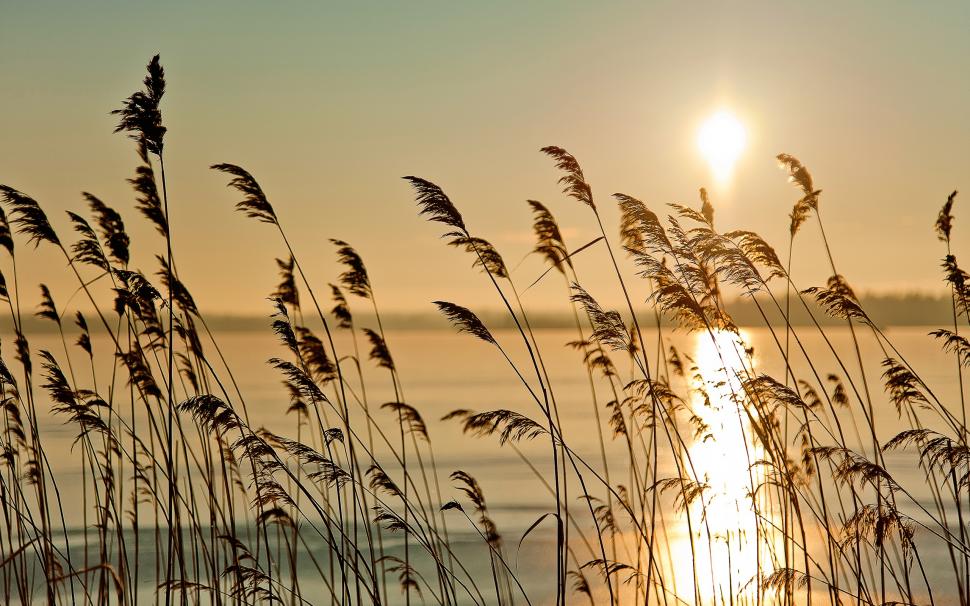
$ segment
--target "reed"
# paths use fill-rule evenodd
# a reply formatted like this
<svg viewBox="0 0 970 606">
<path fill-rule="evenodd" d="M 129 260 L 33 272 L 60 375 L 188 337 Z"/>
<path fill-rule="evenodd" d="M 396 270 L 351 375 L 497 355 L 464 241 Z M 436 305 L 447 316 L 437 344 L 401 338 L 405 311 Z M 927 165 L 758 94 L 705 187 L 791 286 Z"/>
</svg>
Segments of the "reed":
<svg viewBox="0 0 970 606">
<path fill-rule="evenodd" d="M 237 211 L 270 227 L 280 244 L 279 282 L 269 296 L 267 325 L 280 347 L 264 354 L 284 386 L 278 417 L 288 420 L 264 428 L 251 412 L 220 340 L 179 275 L 164 165 L 163 70 L 158 56 L 149 62 L 143 88 L 124 100 L 117 128 L 136 142 L 133 207 L 158 233 L 158 242 L 132 242 L 120 212 L 89 192 L 69 215 L 70 237 L 57 233 L 39 201 L 10 186 L 0 185 L 0 295 L 12 320 L 12 350 L 0 356 L 0 511 L 0 595 L 5 603 L 102 604 L 481 604 L 597 603 L 648 605 L 970 604 L 970 454 L 964 374 L 970 365 L 970 277 L 954 256 L 956 192 L 945 199 L 932 227 L 942 244 L 943 280 L 950 293 L 952 322 L 926 337 L 948 357 L 955 395 L 928 380 L 869 314 L 843 274 L 821 221 L 822 194 L 805 165 L 787 153 L 776 157 L 796 189 L 783 256 L 755 232 L 716 228 L 716 202 L 701 188 L 698 208 L 677 204 L 657 209 L 628 194 L 599 199 L 576 157 L 558 146 L 540 150 L 554 161 L 565 196 L 585 207 L 595 238 L 571 249 L 550 205 L 529 199 L 535 254 L 546 269 L 526 286 L 496 246 L 476 231 L 450 195 L 427 178 L 407 176 L 420 216 L 444 228 L 446 244 L 472 259 L 513 328 L 500 331 L 463 303 L 434 300 L 435 309 L 458 331 L 482 343 L 519 393 L 519 400 L 488 410 L 458 409 L 431 421 L 416 401 L 362 254 L 344 240 L 330 239 L 340 271 L 329 284 L 314 284 L 286 226 L 300 218 L 298 208 L 273 200 L 249 170 L 226 162 L 211 167 L 227 179 Z M 477 480 L 473 470 L 442 467 L 440 431 L 491 441 L 534 476 L 544 507 L 531 522 L 509 530 L 492 496 L 508 487 Z M 25 243 L 60 253 L 77 290 L 65 299 L 41 282 L 37 316 L 55 331 L 54 346 L 33 351 L 25 323 L 17 255 Z M 575 368 L 559 368 L 525 295 L 557 280 L 575 332 L 564 345 L 578 355 Z M 806 287 L 792 272 L 796 236 L 814 223 L 825 249 L 818 261 L 833 274 L 824 285 Z M 765 345 L 757 353 L 725 304 L 732 297 L 748 297 L 761 319 Z M 70 429 L 78 474 L 64 472 L 53 419 Z M 593 292 L 583 280 L 593 270 L 615 277 L 614 292 Z M 550 546 L 546 559 L 520 559 L 525 544 L 541 540 Z M 156 254 L 154 267 L 132 267 L 135 246 Z M 600 210 L 615 202 L 620 225 L 610 227 Z M 579 391 L 558 379 L 574 371 Z M 819 312 L 845 323 L 834 329 Z M 608 264 L 592 265 L 595 250 Z M 600 303 L 620 299 L 620 310 Z"/>
</svg>

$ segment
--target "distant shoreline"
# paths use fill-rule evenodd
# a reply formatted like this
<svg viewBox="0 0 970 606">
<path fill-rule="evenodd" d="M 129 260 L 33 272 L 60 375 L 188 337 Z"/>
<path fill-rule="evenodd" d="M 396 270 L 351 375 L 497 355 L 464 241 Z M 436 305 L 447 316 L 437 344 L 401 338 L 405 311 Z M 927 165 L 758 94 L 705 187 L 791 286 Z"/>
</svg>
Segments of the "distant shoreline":
<svg viewBox="0 0 970 606">
<path fill-rule="evenodd" d="M 916 294 L 906 295 L 868 295 L 861 298 L 863 308 L 878 326 L 952 326 L 952 311 L 950 298 Z M 384 327 L 397 330 L 435 330 L 452 328 L 446 319 L 431 310 L 427 312 L 389 312 L 382 315 Z M 207 324 L 214 332 L 254 332 L 271 330 L 269 315 L 236 315 L 213 313 L 204 315 Z M 749 327 L 764 326 L 765 320 L 754 301 L 744 298 L 730 301 L 726 307 L 737 325 Z M 574 317 L 568 312 L 539 311 L 529 312 L 530 325 L 536 329 L 573 328 Z M 495 310 L 474 310 L 488 327 L 497 330 L 515 327 L 506 313 Z M 24 310 L 24 330 L 29 333 L 56 332 L 56 326 L 51 321 L 35 317 L 30 311 Z M 782 315 L 772 301 L 758 298 L 758 303 L 772 326 L 784 326 Z M 811 318 L 797 299 L 792 299 L 792 326 L 812 325 Z M 830 317 L 805 297 L 813 315 L 822 326 L 844 325 L 844 320 Z M 12 334 L 12 324 L 9 314 L 0 317 L 0 333 Z M 354 318 L 359 326 L 374 326 L 373 314 L 360 314 Z M 92 317 L 88 317 L 88 324 L 93 333 L 103 332 L 103 327 Z M 644 327 L 655 325 L 655 317 L 644 313 L 639 319 Z M 66 331 L 72 333 L 76 330 L 72 314 L 63 320 Z M 319 327 L 319 319 L 306 313 L 306 323 L 311 328 Z M 664 318 L 661 325 L 674 326 L 671 321 Z"/>
</svg>

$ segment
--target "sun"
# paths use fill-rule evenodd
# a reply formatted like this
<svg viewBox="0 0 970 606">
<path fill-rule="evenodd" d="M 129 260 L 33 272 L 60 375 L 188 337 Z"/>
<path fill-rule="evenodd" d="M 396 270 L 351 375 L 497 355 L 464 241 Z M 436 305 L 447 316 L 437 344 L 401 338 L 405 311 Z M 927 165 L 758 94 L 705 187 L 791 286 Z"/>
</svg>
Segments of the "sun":
<svg viewBox="0 0 970 606">
<path fill-rule="evenodd" d="M 697 136 L 697 144 L 701 153 L 710 165 L 714 178 L 719 184 L 723 184 L 730 180 L 736 162 L 746 145 L 747 141 L 747 134 L 743 125 L 737 117 L 729 111 L 723 109 L 716 112 L 706 119 L 700 127 Z"/>
</svg>

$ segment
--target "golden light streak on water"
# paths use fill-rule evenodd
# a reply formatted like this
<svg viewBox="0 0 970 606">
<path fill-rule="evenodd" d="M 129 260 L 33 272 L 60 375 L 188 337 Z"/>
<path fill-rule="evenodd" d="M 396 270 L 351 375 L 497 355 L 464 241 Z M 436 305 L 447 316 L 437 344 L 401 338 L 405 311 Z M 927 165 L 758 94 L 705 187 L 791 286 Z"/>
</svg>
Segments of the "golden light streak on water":
<svg viewBox="0 0 970 606">
<path fill-rule="evenodd" d="M 770 526 L 776 522 L 759 499 L 760 534 L 757 530 L 759 522 L 752 500 L 752 486 L 758 486 L 764 479 L 764 467 L 752 464 L 763 459 L 763 449 L 752 437 L 750 422 L 743 405 L 741 380 L 752 371 L 753 361 L 745 351 L 745 336 L 726 331 L 713 333 L 703 332 L 695 337 L 693 356 L 696 367 L 692 381 L 696 390 L 690 405 L 702 428 L 682 459 L 686 475 L 706 485 L 703 499 L 695 499 L 689 507 L 693 537 L 692 551 L 684 512 L 679 512 L 679 527 L 671 539 L 671 553 L 679 596 L 689 602 L 693 602 L 695 577 L 698 585 L 697 593 L 702 604 L 754 604 L 758 599 L 758 571 L 771 571 L 779 558 L 782 544 Z M 682 430 L 686 438 L 690 430 Z"/>
</svg>

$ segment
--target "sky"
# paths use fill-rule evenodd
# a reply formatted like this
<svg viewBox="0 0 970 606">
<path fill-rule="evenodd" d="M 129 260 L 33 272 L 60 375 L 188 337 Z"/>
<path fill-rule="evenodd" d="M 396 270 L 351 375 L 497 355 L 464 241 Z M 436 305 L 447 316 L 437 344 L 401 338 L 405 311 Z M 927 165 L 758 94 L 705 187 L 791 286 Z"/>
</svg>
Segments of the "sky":
<svg viewBox="0 0 970 606">
<path fill-rule="evenodd" d="M 465 253 L 445 246 L 439 226 L 419 219 L 411 191 L 400 176 L 417 175 L 440 184 L 463 213 L 471 230 L 497 245 L 523 289 L 545 269 L 532 248 L 528 199 L 542 200 L 556 214 L 573 249 L 597 235 L 589 210 L 561 194 L 552 162 L 537 151 L 544 145 L 561 145 L 579 158 L 613 237 L 617 216 L 610 195 L 619 191 L 639 198 L 659 213 L 672 201 L 698 206 L 698 187 L 709 187 L 719 229 L 757 230 L 781 252 L 787 249 L 788 213 L 797 196 L 773 157 L 783 151 L 802 159 L 822 191 L 822 216 L 840 271 L 859 292 L 942 292 L 939 265 L 943 250 L 931 227 L 948 193 L 970 179 L 970 6 L 965 3 L 691 2 L 65 2 L 0 0 L 0 181 L 37 198 L 67 240 L 66 210 L 83 209 L 81 191 L 90 191 L 118 209 L 126 219 L 137 264 L 149 272 L 164 243 L 138 215 L 128 183 L 137 162 L 132 143 L 114 130 L 111 111 L 140 86 L 148 58 L 160 52 L 169 85 L 162 106 L 166 128 L 166 164 L 174 243 L 181 274 L 202 309 L 213 313 L 262 314 L 277 280 L 274 260 L 285 252 L 275 232 L 231 210 L 238 197 L 208 165 L 226 161 L 246 167 L 264 187 L 319 293 L 338 273 L 329 237 L 349 241 L 365 258 L 380 306 L 391 311 L 427 311 L 435 298 L 491 310 L 501 305 Z M 744 124 L 749 139 L 729 182 L 717 184 L 695 141 L 704 117 L 726 107 Z M 22 245 L 17 266 L 26 302 L 44 281 L 66 306 L 80 304 L 62 259 L 45 247 L 30 255 Z M 800 286 L 820 284 L 828 275 L 814 218 L 796 238 L 793 273 Z M 611 304 L 620 298 L 600 246 L 578 258 L 581 278 L 597 298 Z M 562 309 L 565 286 L 560 279 L 547 279 L 523 295 L 527 305 L 540 309 Z M 956 253 L 970 259 L 970 201 L 957 200 Z M 646 284 L 634 284 L 634 296 L 645 298 Z"/>
</svg>

